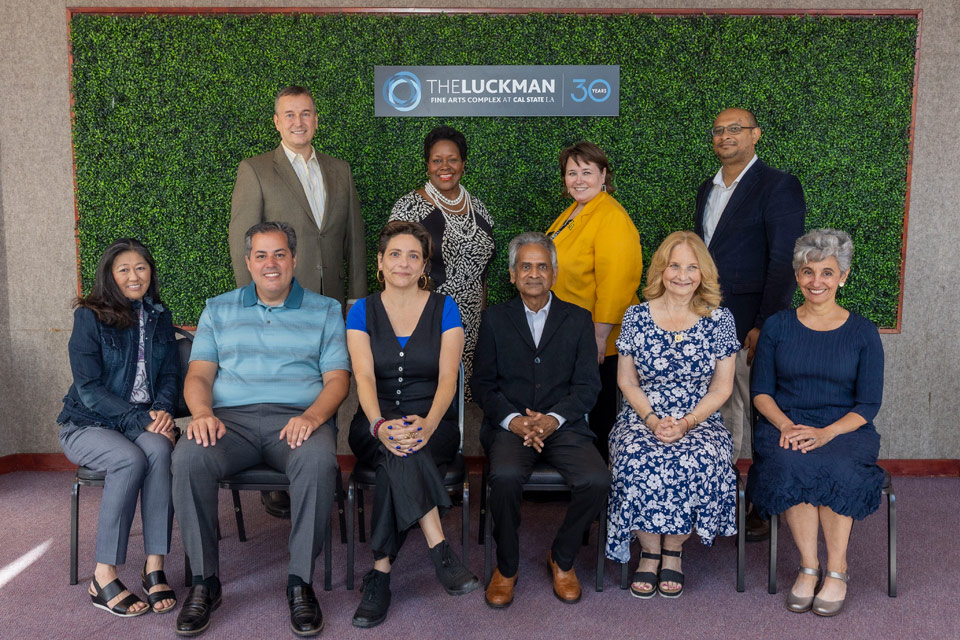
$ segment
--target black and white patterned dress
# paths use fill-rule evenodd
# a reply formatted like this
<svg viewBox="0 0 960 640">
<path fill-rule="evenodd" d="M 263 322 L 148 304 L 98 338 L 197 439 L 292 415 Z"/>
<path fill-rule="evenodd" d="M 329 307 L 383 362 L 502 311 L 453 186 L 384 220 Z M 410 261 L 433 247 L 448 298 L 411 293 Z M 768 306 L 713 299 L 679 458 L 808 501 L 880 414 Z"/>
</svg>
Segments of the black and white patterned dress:
<svg viewBox="0 0 960 640">
<path fill-rule="evenodd" d="M 736 476 L 731 463 L 732 440 L 718 411 L 707 417 L 679 440 L 669 444 L 659 441 L 625 399 L 609 439 L 612 480 L 609 500 L 606 556 L 619 562 L 627 562 L 630 557 L 630 543 L 634 531 L 680 535 L 695 530 L 705 545 L 711 545 L 716 535 L 727 536 L 736 534 L 735 508 Z M 673 332 L 667 332 L 654 323 L 647 302 L 627 308 L 616 344 L 619 354 L 633 357 L 640 386 L 657 415 L 680 418 L 689 413 L 706 394 L 718 361 L 740 350 L 732 314 L 725 308 L 715 309 L 685 333 L 685 340 L 675 341 Z"/>
<path fill-rule="evenodd" d="M 430 277 L 433 281 L 436 292 L 451 296 L 458 305 L 462 320 L 465 336 L 463 359 L 467 383 L 470 378 L 484 295 L 484 285 L 487 271 L 493 259 L 495 248 L 493 233 L 493 221 L 482 202 L 470 194 L 471 204 L 477 222 L 477 232 L 467 240 L 464 235 L 464 227 L 472 226 L 472 222 L 466 215 L 451 215 L 442 211 L 414 190 L 400 198 L 392 209 L 390 220 L 402 220 L 422 223 L 432 236 L 434 245 L 434 255 L 431 261 Z M 466 388 L 469 399 L 469 384 Z"/>
</svg>

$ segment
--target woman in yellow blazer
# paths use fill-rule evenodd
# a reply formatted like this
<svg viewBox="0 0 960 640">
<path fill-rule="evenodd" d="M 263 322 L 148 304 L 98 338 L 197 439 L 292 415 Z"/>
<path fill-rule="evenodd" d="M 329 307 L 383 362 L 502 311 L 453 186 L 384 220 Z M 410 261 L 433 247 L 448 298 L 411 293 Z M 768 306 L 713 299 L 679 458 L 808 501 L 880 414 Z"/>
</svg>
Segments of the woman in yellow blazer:
<svg viewBox="0 0 960 640">
<path fill-rule="evenodd" d="M 641 284 L 642 266 L 641 247 L 637 230 L 626 211 L 613 197 L 612 172 L 605 154 L 595 143 L 581 142 L 562 151 L 559 160 L 565 193 L 575 200 L 553 223 L 547 231 L 556 246 L 559 269 L 553 291 L 559 298 L 587 309 L 593 317 L 602 387 L 595 406 L 589 417 L 590 427 L 597 436 L 596 445 L 606 461 L 608 455 L 608 435 L 616 417 L 617 353 L 615 342 L 619 334 L 621 321 L 627 307 L 638 303 L 637 290 Z"/>
</svg>

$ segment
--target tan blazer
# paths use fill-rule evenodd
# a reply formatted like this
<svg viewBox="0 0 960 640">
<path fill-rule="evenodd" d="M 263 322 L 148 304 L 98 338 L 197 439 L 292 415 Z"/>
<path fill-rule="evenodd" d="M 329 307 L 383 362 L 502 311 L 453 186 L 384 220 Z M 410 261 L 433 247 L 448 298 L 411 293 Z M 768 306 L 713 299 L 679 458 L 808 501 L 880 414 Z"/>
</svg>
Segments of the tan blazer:
<svg viewBox="0 0 960 640">
<path fill-rule="evenodd" d="M 239 165 L 232 200 L 229 239 L 231 258 L 237 285 L 242 287 L 252 281 L 245 264 L 244 233 L 253 225 L 263 221 L 283 221 L 293 226 L 297 235 L 297 243 L 295 276 L 301 286 L 344 303 L 346 278 L 350 300 L 367 296 L 365 239 L 359 200 L 348 163 L 325 154 L 316 153 L 327 193 L 322 227 L 318 229 L 303 188 L 282 147 L 278 146 L 274 151 L 243 160 Z M 343 268 L 346 260 L 348 272 Z"/>
</svg>

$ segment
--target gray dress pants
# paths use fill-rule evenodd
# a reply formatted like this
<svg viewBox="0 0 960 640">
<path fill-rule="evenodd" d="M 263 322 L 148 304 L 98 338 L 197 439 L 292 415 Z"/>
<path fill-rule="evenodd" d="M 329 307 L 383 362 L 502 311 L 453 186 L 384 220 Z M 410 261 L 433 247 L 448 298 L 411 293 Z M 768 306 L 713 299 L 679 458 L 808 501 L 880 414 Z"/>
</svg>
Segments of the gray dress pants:
<svg viewBox="0 0 960 640">
<path fill-rule="evenodd" d="M 291 417 L 303 414 L 301 408 L 272 404 L 259 404 L 217 409 L 213 412 L 225 425 L 227 433 L 212 446 L 204 447 L 185 437 L 181 438 L 173 454 L 173 498 L 184 546 L 194 574 L 207 578 L 219 574 L 219 553 L 217 537 L 218 480 L 259 463 L 264 463 L 285 473 L 290 483 L 291 515 L 292 525 L 289 540 L 290 559 L 288 573 L 298 576 L 307 583 L 311 582 L 315 560 L 321 550 L 330 518 L 337 469 L 336 448 L 336 431 L 333 420 L 321 426 L 298 448 L 292 450 L 286 440 L 279 440 L 279 434 Z"/>
<path fill-rule="evenodd" d="M 166 555 L 170 549 L 172 518 L 171 485 L 171 453 L 174 447 L 166 437 L 156 433 L 144 432 L 133 442 L 120 432 L 96 426 L 83 427 L 67 422 L 60 427 L 59 442 L 68 459 L 75 464 L 106 473 L 98 519 L 95 562 L 111 565 L 125 564 L 129 534 L 139 495 L 140 499 L 145 553 L 149 555 Z"/>
</svg>

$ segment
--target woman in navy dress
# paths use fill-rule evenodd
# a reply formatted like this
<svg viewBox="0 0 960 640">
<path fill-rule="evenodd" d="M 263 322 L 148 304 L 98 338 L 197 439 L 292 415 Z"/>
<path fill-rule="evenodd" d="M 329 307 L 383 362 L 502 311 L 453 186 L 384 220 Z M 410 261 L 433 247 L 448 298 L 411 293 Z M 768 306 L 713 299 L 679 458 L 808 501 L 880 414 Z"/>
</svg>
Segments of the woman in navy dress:
<svg viewBox="0 0 960 640">
<path fill-rule="evenodd" d="M 740 348 L 731 312 L 718 306 L 721 298 L 716 268 L 702 240 L 691 232 L 679 231 L 667 236 L 652 259 L 644 292 L 646 302 L 627 309 L 616 345 L 619 353 L 618 382 L 624 401 L 609 440 L 613 479 L 610 495 L 606 556 L 624 564 L 630 560 L 630 542 L 635 534 L 641 545 L 641 557 L 630 589 L 635 598 L 650 598 L 658 592 L 665 597 L 677 597 L 682 593 L 684 577 L 680 571 L 682 545 L 695 529 L 704 544 L 711 545 L 716 535 L 735 535 L 736 474 L 732 466 L 732 438 L 724 426 L 719 409 L 732 392 L 735 356 Z"/>
<path fill-rule="evenodd" d="M 450 595 L 465 595 L 480 585 L 478 579 L 465 567 L 444 538 L 440 517 L 452 505 L 443 483 L 446 465 L 453 461 L 461 442 L 454 403 L 465 333 L 453 298 L 426 290 L 433 244 L 429 232 L 417 222 L 391 221 L 380 233 L 378 255 L 378 280 L 384 283 L 384 290 L 357 302 L 346 317 L 347 341 L 356 381 L 359 406 L 350 427 L 349 444 L 359 460 L 376 469 L 376 481 L 370 541 L 374 556 L 374 568 L 363 577 L 364 596 L 354 616 L 353 625 L 367 629 L 384 621 L 390 604 L 390 571 L 410 527 L 419 523 L 442 586 Z"/>
<path fill-rule="evenodd" d="M 793 264 L 804 302 L 797 310 L 784 310 L 765 321 L 753 364 L 752 395 L 760 417 L 755 429 L 754 460 L 749 473 L 748 490 L 762 518 L 784 513 L 802 558 L 798 576 L 785 602 L 788 609 L 800 613 L 811 610 L 822 616 L 834 616 L 842 610 L 848 578 L 846 553 L 853 521 L 867 516 L 879 507 L 884 474 L 877 464 L 880 438 L 872 423 L 881 403 L 883 379 L 883 352 L 877 329 L 872 322 L 840 306 L 836 301 L 837 288 L 843 286 L 850 273 L 853 245 L 848 233 L 826 228 L 805 234 L 796 242 Z M 818 560 L 818 531 L 822 528 L 826 544 L 827 565 L 825 574 Z"/>
</svg>

